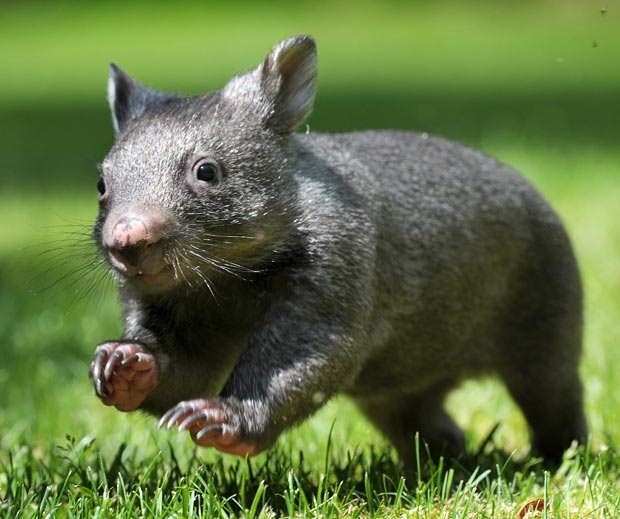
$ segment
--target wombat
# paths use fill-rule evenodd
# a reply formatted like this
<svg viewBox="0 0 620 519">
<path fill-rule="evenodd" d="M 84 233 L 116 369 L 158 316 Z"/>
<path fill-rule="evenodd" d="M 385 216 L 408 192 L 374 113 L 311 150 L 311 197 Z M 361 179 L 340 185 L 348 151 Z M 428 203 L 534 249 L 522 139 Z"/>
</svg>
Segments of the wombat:
<svg viewBox="0 0 620 519">
<path fill-rule="evenodd" d="M 583 441 L 587 434 L 578 368 L 582 333 L 582 293 L 578 267 L 562 223 L 541 195 L 518 173 L 488 156 L 448 140 L 412 132 L 372 131 L 333 135 L 295 131 L 312 110 L 317 77 L 316 47 L 313 38 L 301 34 L 276 44 L 259 68 L 231 79 L 221 91 L 190 97 L 151 91 L 111 64 L 108 94 L 117 139 L 100 167 L 99 210 L 93 235 L 119 286 L 125 324 L 123 338 L 99 344 L 89 371 L 100 400 L 123 411 L 142 410 L 162 417 L 159 425 L 187 430 L 196 444 L 247 457 L 269 448 L 283 431 L 307 418 L 338 392 L 349 396 L 407 460 L 411 460 L 416 432 L 432 451 L 456 455 L 464 451 L 463 433 L 443 408 L 445 395 L 465 379 L 490 374 L 500 378 L 527 418 L 535 451 L 557 459 L 573 440 Z"/>
</svg>

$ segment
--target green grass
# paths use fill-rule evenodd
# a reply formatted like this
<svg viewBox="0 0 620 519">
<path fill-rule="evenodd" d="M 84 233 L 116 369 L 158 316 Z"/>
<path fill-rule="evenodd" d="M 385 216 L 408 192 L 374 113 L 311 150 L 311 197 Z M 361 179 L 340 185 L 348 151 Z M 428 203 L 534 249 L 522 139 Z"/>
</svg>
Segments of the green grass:
<svg viewBox="0 0 620 519">
<path fill-rule="evenodd" d="M 137 2 L 77 3 L 66 1 L 9 3 L 0 7 L 0 444 L 0 517 L 420 517 L 514 517 L 532 499 L 546 499 L 539 516 L 611 518 L 620 514 L 620 385 L 615 383 L 620 360 L 620 281 L 619 92 L 620 5 L 608 1 L 606 14 L 587 2 L 418 2 L 339 1 L 324 5 L 317 2 L 236 2 L 218 5 Z M 220 87 L 234 73 L 255 66 L 277 40 L 298 31 L 316 35 L 320 52 L 320 82 L 315 111 L 309 122 L 312 130 L 339 131 L 375 127 L 409 128 L 440 134 L 474 145 L 523 171 L 551 201 L 567 224 L 580 261 L 586 290 L 586 336 L 582 370 L 593 455 L 587 449 L 568 453 L 559 469 L 527 457 L 528 439 L 524 421 L 504 390 L 493 381 L 470 382 L 449 398 L 448 407 L 466 431 L 471 458 L 453 466 L 422 466 L 419 474 L 404 480 L 392 450 L 346 399 L 336 398 L 311 420 L 284 435 L 273 450 L 246 462 L 194 447 L 185 435 L 155 429 L 154 419 L 103 407 L 94 395 L 86 374 L 95 344 L 122 333 L 114 288 L 92 267 L 96 256 L 87 236 L 96 211 L 96 167 L 113 140 L 104 96 L 108 61 L 115 61 L 152 87 L 191 93 Z"/>
</svg>

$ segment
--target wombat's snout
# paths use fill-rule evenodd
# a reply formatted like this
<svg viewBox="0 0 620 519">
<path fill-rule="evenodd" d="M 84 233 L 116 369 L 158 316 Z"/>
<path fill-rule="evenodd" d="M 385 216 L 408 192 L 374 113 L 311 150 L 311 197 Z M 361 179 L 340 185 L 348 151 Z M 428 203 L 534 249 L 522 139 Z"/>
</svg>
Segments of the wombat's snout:
<svg viewBox="0 0 620 519">
<path fill-rule="evenodd" d="M 153 273 L 158 270 L 159 258 L 159 250 L 157 246 L 160 241 L 160 224 L 152 219 L 133 216 L 123 216 L 116 221 L 107 236 L 106 245 L 110 252 L 112 261 L 115 266 L 128 274 Z"/>
</svg>

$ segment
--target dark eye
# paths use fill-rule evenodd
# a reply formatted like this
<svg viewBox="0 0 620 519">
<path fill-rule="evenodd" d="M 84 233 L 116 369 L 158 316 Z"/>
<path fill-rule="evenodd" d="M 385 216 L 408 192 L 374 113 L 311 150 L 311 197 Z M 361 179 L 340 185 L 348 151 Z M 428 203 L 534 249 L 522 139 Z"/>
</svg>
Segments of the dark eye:
<svg viewBox="0 0 620 519">
<path fill-rule="evenodd" d="M 97 189 L 100 197 L 104 195 L 106 191 L 106 185 L 104 179 L 100 177 L 97 184 Z"/>
<path fill-rule="evenodd" d="M 203 182 L 214 184 L 220 181 L 222 177 L 222 173 L 221 169 L 218 164 L 214 161 L 209 159 L 203 159 L 196 163 L 194 167 L 195 175 L 196 179 Z"/>
</svg>

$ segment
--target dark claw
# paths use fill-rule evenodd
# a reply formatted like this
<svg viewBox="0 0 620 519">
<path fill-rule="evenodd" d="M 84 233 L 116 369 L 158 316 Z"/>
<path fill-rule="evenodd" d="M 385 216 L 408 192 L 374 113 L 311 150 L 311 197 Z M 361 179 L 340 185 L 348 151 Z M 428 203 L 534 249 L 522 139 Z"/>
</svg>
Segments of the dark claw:
<svg viewBox="0 0 620 519">
<path fill-rule="evenodd" d="M 105 367 L 104 374 L 106 381 L 110 379 L 116 372 L 119 367 L 124 359 L 124 353 L 121 349 L 117 349 L 109 358 Z"/>
<path fill-rule="evenodd" d="M 139 362 L 141 357 L 140 353 L 136 353 L 124 359 L 121 363 L 118 368 L 119 370 L 122 369 L 131 364 Z"/>
<path fill-rule="evenodd" d="M 194 410 L 191 407 L 185 404 L 179 404 L 176 408 L 176 410 L 170 417 L 167 424 L 167 429 L 171 429 L 175 426 L 177 421 L 185 414 Z"/>
<path fill-rule="evenodd" d="M 199 410 L 201 411 L 195 412 L 186 418 L 180 423 L 178 427 L 179 431 L 185 430 L 191 425 L 196 422 L 200 420 L 204 420 L 208 422 L 212 420 L 214 414 L 209 410 Z"/>
<path fill-rule="evenodd" d="M 95 381 L 99 380 L 101 377 L 101 368 L 102 360 L 108 353 L 104 350 L 99 350 L 96 354 L 92 364 L 93 368 L 90 374 L 91 378 Z"/>
<path fill-rule="evenodd" d="M 108 390 L 100 379 L 95 380 L 95 386 L 96 394 L 99 396 L 106 397 L 106 398 L 111 396 L 110 392 Z"/>
<path fill-rule="evenodd" d="M 165 413 L 164 414 L 160 419 L 157 425 L 157 428 L 160 429 L 165 426 L 164 425 L 169 419 L 170 414 L 173 409 L 175 409 L 176 408 L 172 408 Z"/>
<path fill-rule="evenodd" d="M 163 415 L 158 424 L 158 428 L 161 428 L 165 425 L 167 429 L 171 429 L 175 424 L 178 419 L 185 414 L 190 412 L 194 412 L 193 406 L 189 403 L 182 402 L 178 404 L 174 407 L 169 410 Z"/>
<path fill-rule="evenodd" d="M 217 424 L 212 424 L 205 427 L 199 431 L 196 435 L 196 439 L 200 440 L 205 436 L 212 432 L 218 431 L 220 435 L 225 435 L 227 427 L 226 424 L 219 423 Z"/>
<path fill-rule="evenodd" d="M 89 374 L 95 385 L 99 383 L 101 376 L 101 372 L 100 363 L 99 363 L 96 358 L 94 362 L 93 360 L 92 368 Z"/>
<path fill-rule="evenodd" d="M 108 355 L 108 351 L 104 349 L 100 349 L 97 353 L 93 362 L 93 368 L 91 373 L 91 377 L 94 383 L 97 394 L 101 396 L 108 397 L 110 396 L 109 391 L 105 387 L 104 380 L 102 376 L 102 362 L 104 358 Z"/>
</svg>

